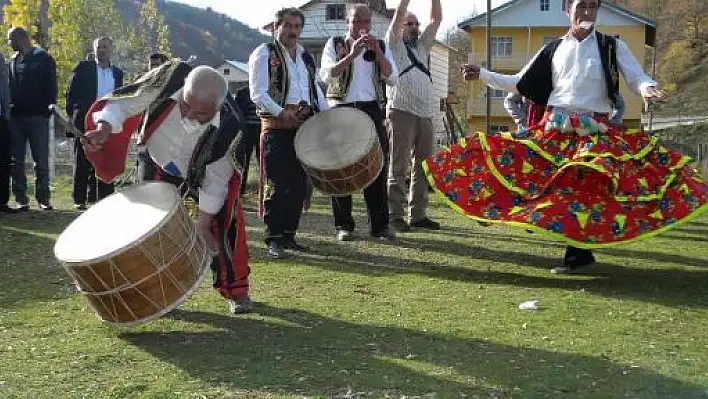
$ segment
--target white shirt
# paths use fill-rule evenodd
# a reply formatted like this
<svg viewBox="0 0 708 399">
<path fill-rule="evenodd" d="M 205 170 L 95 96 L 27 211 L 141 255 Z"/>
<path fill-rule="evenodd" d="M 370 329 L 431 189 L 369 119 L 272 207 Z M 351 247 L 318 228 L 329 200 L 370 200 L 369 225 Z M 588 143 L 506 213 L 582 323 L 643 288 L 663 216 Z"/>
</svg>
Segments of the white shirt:
<svg viewBox="0 0 708 399">
<path fill-rule="evenodd" d="M 583 40 L 579 41 L 570 33 L 566 34 L 557 48 L 552 60 L 553 90 L 548 101 L 548 106 L 559 107 L 574 110 L 607 113 L 612 112 L 612 104 L 608 96 L 596 35 L 594 31 Z M 657 83 L 644 73 L 641 67 L 624 42 L 617 39 L 617 59 L 619 70 L 624 77 L 627 85 L 635 94 L 640 95 L 642 89 L 651 86 L 657 86 Z M 523 74 L 535 60 L 538 55 L 520 72 L 515 75 L 502 75 L 482 68 L 480 72 L 480 78 L 490 86 L 497 89 L 518 93 L 516 86 Z"/>
<path fill-rule="evenodd" d="M 358 102 L 377 101 L 374 83 L 374 62 L 369 62 L 363 59 L 364 51 L 352 61 L 350 68 L 352 68 L 352 79 L 346 96 L 343 101 L 330 99 L 328 102 L 331 107 L 344 103 Z M 327 86 L 336 78 L 331 75 L 332 69 L 338 62 L 335 48 L 333 38 L 330 38 L 325 45 L 322 56 L 320 72 L 320 77 Z M 386 47 L 385 56 L 391 66 L 391 75 L 382 77 L 388 86 L 395 86 L 398 79 L 398 70 L 394 59 L 387 45 Z M 348 35 L 345 40 L 351 39 Z"/>
<path fill-rule="evenodd" d="M 164 169 L 172 162 L 183 178 L 185 177 L 194 148 L 201 134 L 211 125 L 218 128 L 220 124 L 220 113 L 218 112 L 208 124 L 199 126 L 189 132 L 182 124 L 181 111 L 177 103 L 165 119 L 150 137 L 146 145 L 149 153 L 154 162 Z M 233 173 L 234 168 L 228 151 L 222 158 L 206 166 L 205 176 L 198 193 L 199 199 L 199 210 L 209 214 L 216 214 L 222 208 L 228 189 L 228 183 Z M 144 111 L 155 100 L 158 93 L 154 91 L 137 97 L 111 99 L 106 107 L 101 111 L 93 115 L 95 122 L 104 121 L 110 124 L 113 133 L 119 133 L 125 120 Z M 170 97 L 177 101 L 182 94 L 181 89 Z"/>
<path fill-rule="evenodd" d="M 435 110 L 435 103 L 431 78 L 416 67 L 412 67 L 408 72 L 399 77 L 396 85 L 387 87 L 388 99 L 387 108 L 394 109 L 410 113 L 420 117 L 433 118 Z M 400 73 L 412 65 L 407 52 L 406 46 L 400 34 L 396 34 L 395 29 L 400 29 L 400 27 L 391 26 L 387 33 L 386 43 L 390 48 Z M 423 33 L 419 39 L 417 45 L 413 48 L 413 52 L 421 63 L 426 66 L 435 39 L 433 35 Z M 433 32 L 432 29 L 425 32 Z"/>
<path fill-rule="evenodd" d="M 115 83 L 112 65 L 105 68 L 101 67 L 97 62 L 96 64 L 97 78 L 97 98 L 101 98 L 111 92 L 115 89 Z"/>
<path fill-rule="evenodd" d="M 270 56 L 267 44 L 262 44 L 251 53 L 248 63 L 249 71 L 249 87 L 252 101 L 259 107 L 264 108 L 272 115 L 277 116 L 284 109 L 268 95 L 269 83 L 269 68 Z M 308 69 L 302 57 L 305 49 L 298 44 L 296 57 L 294 61 L 286 48 L 276 41 L 281 47 L 285 60 L 290 82 L 287 97 L 285 103 L 295 105 L 303 101 L 310 105 L 310 82 Z M 328 107 L 324 96 L 318 85 L 316 89 L 321 112 Z"/>
</svg>

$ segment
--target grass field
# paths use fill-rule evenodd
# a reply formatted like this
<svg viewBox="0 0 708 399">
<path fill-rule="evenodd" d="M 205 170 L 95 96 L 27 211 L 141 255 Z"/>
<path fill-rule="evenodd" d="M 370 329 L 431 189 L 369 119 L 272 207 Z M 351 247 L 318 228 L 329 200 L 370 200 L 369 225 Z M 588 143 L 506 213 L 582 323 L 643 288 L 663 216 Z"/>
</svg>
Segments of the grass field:
<svg viewBox="0 0 708 399">
<path fill-rule="evenodd" d="M 53 256 L 53 242 L 75 215 L 64 202 L 54 201 L 64 210 L 0 216 L 0 398 L 466 398 L 708 398 L 708 216 L 652 240 L 596 252 L 599 264 L 581 276 L 553 276 L 548 271 L 560 258 L 564 246 L 514 228 L 480 226 L 456 215 L 437 202 L 432 205 L 431 215 L 445 226 L 441 232 L 413 232 L 401 236 L 397 244 L 384 244 L 368 239 L 361 199 L 356 202 L 359 241 L 342 244 L 334 239 L 327 199 L 317 196 L 314 207 L 303 217 L 300 238 L 315 251 L 275 262 L 266 259 L 262 222 L 255 217 L 253 195 L 246 200 L 252 273 L 252 297 L 257 303 L 257 313 L 234 317 L 227 314 L 226 303 L 205 283 L 182 308 L 156 321 L 136 327 L 119 329 L 106 326 L 95 316 Z M 518 311 L 518 304 L 527 300 L 539 300 L 541 311 Z"/>
</svg>

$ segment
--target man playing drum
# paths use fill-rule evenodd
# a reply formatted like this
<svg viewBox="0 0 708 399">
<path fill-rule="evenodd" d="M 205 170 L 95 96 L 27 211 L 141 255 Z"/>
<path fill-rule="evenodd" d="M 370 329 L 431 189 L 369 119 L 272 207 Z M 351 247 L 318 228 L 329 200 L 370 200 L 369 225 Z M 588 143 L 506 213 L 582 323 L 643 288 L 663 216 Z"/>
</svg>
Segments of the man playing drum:
<svg viewBox="0 0 708 399">
<path fill-rule="evenodd" d="M 347 19 L 348 33 L 346 38 L 336 37 L 330 38 L 324 47 L 320 72 L 320 77 L 327 86 L 326 96 L 331 107 L 354 107 L 366 113 L 374 121 L 384 155 L 384 159 L 388 159 L 388 140 L 386 131 L 383 125 L 384 116 L 383 107 L 386 101 L 385 94 L 385 85 L 393 86 L 397 83 L 398 70 L 391 54 L 383 42 L 370 34 L 372 13 L 368 6 L 356 3 L 349 11 Z M 384 165 L 378 177 L 364 191 L 370 224 L 370 235 L 376 238 L 393 241 L 396 237 L 394 232 L 389 228 L 389 216 L 386 185 L 386 177 L 389 169 Z M 346 241 L 351 239 L 355 224 L 352 214 L 352 200 L 350 196 L 332 197 L 332 205 L 338 241 Z"/>
<path fill-rule="evenodd" d="M 249 57 L 249 83 L 251 98 L 256 105 L 261 119 L 261 195 L 263 200 L 259 205 L 259 211 L 264 208 L 263 216 L 267 231 L 268 256 L 277 260 L 286 256 L 285 249 L 304 251 L 308 248 L 296 242 L 295 237 L 305 201 L 308 196 L 308 178 L 296 156 L 294 142 L 296 131 L 306 119 L 327 106 L 323 94 L 315 82 L 315 61 L 298 42 L 305 22 L 305 16 L 296 8 L 285 8 L 276 13 L 275 29 L 276 41 L 260 45 Z"/>
<path fill-rule="evenodd" d="M 130 135 L 139 127 L 140 139 L 138 143 L 139 179 L 143 181 L 160 180 L 179 186 L 182 192 L 191 194 L 198 202 L 197 229 L 215 254 L 211 266 L 214 273 L 214 287 L 227 299 L 231 313 L 244 313 L 253 310 L 253 305 L 248 294 L 248 278 L 249 272 L 245 226 L 238 194 L 241 176 L 240 130 L 243 117 L 234 100 L 228 93 L 226 82 L 216 70 L 206 66 L 194 68 L 174 59 L 150 71 L 133 84 L 117 90 L 93 104 L 86 118 L 87 134 L 82 140 L 88 159 L 94 164 L 98 179 L 110 182 L 123 172 Z"/>
</svg>

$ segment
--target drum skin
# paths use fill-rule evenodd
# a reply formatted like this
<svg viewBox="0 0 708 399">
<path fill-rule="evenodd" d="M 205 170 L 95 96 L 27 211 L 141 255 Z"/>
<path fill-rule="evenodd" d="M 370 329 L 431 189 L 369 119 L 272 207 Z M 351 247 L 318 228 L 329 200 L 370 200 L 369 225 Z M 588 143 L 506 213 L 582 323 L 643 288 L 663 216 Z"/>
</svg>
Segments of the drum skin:
<svg viewBox="0 0 708 399">
<path fill-rule="evenodd" d="M 317 114 L 308 120 L 299 128 L 295 138 L 295 151 L 311 181 L 313 186 L 325 194 L 335 196 L 346 196 L 366 188 L 378 177 L 384 164 L 383 155 L 374 123 L 366 113 L 351 107 L 338 107 Z"/>
<path fill-rule="evenodd" d="M 165 183 L 149 183 L 111 195 L 80 216 L 62 233 L 55 246 L 55 254 L 73 280 L 78 290 L 83 294 L 99 316 L 106 322 L 123 325 L 142 323 L 156 318 L 176 308 L 196 289 L 203 278 L 210 258 L 203 238 L 198 234 L 174 187 Z M 160 196 L 163 203 L 154 210 L 160 213 L 150 222 L 159 219 L 156 225 L 146 231 L 126 231 L 127 235 L 138 233 L 128 245 L 121 243 L 109 253 L 97 257 L 95 250 L 85 259 L 87 253 L 70 246 L 83 244 L 74 240 L 96 221 L 105 222 L 105 212 L 116 212 L 129 222 L 131 209 L 140 207 L 142 212 L 149 212 L 150 200 Z M 98 226 L 94 234 L 100 235 L 102 229 Z M 121 226 L 111 226 L 116 231 L 121 230 Z M 114 232 L 113 237 L 118 236 L 120 232 Z M 123 237 L 128 242 L 132 237 Z"/>
</svg>

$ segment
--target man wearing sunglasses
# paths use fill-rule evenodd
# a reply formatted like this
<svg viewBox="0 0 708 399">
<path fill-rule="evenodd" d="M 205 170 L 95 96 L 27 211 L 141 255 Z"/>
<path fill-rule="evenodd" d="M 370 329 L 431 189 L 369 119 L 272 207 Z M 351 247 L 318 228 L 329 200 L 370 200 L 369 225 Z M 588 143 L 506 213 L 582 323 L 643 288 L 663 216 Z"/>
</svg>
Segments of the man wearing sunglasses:
<svg viewBox="0 0 708 399">
<path fill-rule="evenodd" d="M 388 175 L 388 203 L 392 227 L 401 232 L 408 231 L 410 227 L 437 230 L 441 225 L 425 216 L 428 202 L 428 185 L 422 167 L 423 160 L 433 154 L 434 130 L 432 119 L 435 107 L 432 78 L 429 65 L 430 53 L 435 41 L 435 37 L 442 20 L 442 14 L 440 0 L 431 0 L 431 20 L 421 34 L 417 16 L 407 10 L 410 0 L 401 0 L 387 33 L 386 41 L 400 70 L 398 85 L 388 87 L 388 99 L 387 110 L 390 147 L 390 165 Z M 404 191 L 409 177 L 410 183 L 409 193 Z M 404 201 L 410 209 L 407 219 Z"/>
</svg>

